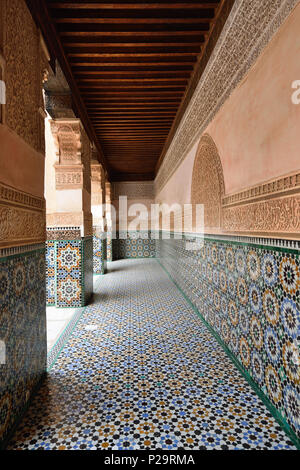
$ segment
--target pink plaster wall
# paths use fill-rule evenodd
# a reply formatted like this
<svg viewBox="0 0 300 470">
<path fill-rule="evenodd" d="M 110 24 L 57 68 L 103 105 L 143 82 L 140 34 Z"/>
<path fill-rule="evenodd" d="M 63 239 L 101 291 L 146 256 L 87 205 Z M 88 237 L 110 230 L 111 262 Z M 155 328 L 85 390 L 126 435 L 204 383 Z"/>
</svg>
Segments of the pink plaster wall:
<svg viewBox="0 0 300 470">
<path fill-rule="evenodd" d="M 0 181 L 5 184 L 34 196 L 40 197 L 44 197 L 44 156 L 36 151 L 13 131 L 5 125 L 0 125 Z"/>
<path fill-rule="evenodd" d="M 184 160 L 178 168 L 174 173 L 166 185 L 162 189 L 160 193 L 156 195 L 155 201 L 158 203 L 165 203 L 171 205 L 175 203 L 190 203 L 191 195 L 192 172 L 193 168 L 194 160 L 196 153 L 198 141 L 189 152 Z"/>
<path fill-rule="evenodd" d="M 226 194 L 238 191 L 250 186 L 297 171 L 300 166 L 300 105 L 293 104 L 291 98 L 293 91 L 292 82 L 300 78 L 300 3 L 292 13 L 266 48 L 241 84 L 234 91 L 205 131 L 211 135 L 218 148 L 223 168 Z M 189 202 L 190 191 L 180 187 L 188 184 L 190 189 L 193 166 L 193 159 L 190 151 L 180 166 L 157 197 L 159 201 Z M 195 146 L 191 152 L 195 155 Z"/>
</svg>

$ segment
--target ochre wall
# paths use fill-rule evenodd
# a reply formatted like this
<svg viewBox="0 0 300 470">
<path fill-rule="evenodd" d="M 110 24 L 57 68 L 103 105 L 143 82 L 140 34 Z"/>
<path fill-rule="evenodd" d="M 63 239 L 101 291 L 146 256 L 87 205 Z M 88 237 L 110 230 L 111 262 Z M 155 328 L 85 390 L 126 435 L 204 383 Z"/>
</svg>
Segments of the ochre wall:
<svg viewBox="0 0 300 470">
<path fill-rule="evenodd" d="M 203 134 L 209 134 L 217 147 L 223 169 L 226 196 L 263 183 L 276 180 L 283 176 L 296 173 L 299 169 L 300 156 L 299 145 L 300 105 L 293 104 L 291 98 L 293 91 L 292 82 L 300 77 L 300 61 L 295 59 L 300 56 L 300 3 L 291 14 L 265 49 L 254 66 L 225 103 Z M 170 203 L 191 203 L 191 185 L 194 162 L 201 136 L 187 155 L 184 160 L 166 184 L 156 196 L 156 201 Z M 290 218 L 296 214 L 292 211 L 299 210 L 299 198 L 295 208 L 285 207 L 280 209 L 277 203 L 277 210 L 286 211 Z M 296 183 L 288 182 L 284 189 L 295 191 L 295 187 L 299 187 L 299 176 Z M 275 195 L 272 190 L 268 194 Z M 258 187 L 255 192 L 261 192 Z M 278 227 L 273 231 L 278 232 Z"/>
<path fill-rule="evenodd" d="M 299 137 L 300 127 L 300 106 L 292 103 L 291 96 L 293 91 L 291 87 L 292 82 L 300 78 L 300 36 L 299 32 L 300 24 L 300 3 L 266 49 L 248 75 L 222 108 L 207 130 L 217 145 L 222 163 L 224 174 L 226 193 L 231 193 L 267 180 L 298 170 L 300 165 Z"/>
</svg>

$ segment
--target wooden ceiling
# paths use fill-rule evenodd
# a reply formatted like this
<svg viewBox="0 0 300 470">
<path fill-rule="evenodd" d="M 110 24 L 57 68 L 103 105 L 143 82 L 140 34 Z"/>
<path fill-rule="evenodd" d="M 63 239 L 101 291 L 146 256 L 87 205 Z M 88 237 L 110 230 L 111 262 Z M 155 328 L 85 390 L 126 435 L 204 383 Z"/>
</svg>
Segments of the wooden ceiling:
<svg viewBox="0 0 300 470">
<path fill-rule="evenodd" d="M 64 56 L 80 94 L 89 122 L 101 146 L 111 181 L 148 180 L 153 179 L 168 137 L 172 136 L 189 100 L 193 86 L 193 79 L 201 67 L 201 61 L 208 60 L 208 46 L 212 38 L 216 23 L 222 17 L 226 0 L 189 1 L 185 2 L 165 0 L 161 2 L 113 1 L 109 3 L 94 0 L 84 1 L 68 1 L 46 0 L 45 3 L 62 47 Z"/>
</svg>

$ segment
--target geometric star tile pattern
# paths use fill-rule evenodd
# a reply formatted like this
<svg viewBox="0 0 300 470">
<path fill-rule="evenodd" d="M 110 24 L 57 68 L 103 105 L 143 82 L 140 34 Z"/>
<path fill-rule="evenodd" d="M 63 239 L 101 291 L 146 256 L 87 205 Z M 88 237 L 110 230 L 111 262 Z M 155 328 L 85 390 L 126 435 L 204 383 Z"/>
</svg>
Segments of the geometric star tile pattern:
<svg viewBox="0 0 300 470">
<path fill-rule="evenodd" d="M 8 447 L 10 449 L 120 449 L 295 449 L 294 445 L 197 315 L 165 273 L 156 260 L 117 260 L 112 265 L 112 272 L 98 279 L 94 303 L 85 309 L 65 344 Z"/>
<path fill-rule="evenodd" d="M 205 239 L 202 247 L 197 246 L 197 250 L 190 250 L 187 241 L 194 241 L 193 237 L 188 235 L 183 239 L 157 240 L 157 257 L 171 276 L 237 360 L 246 374 L 250 375 L 252 379 L 276 409 L 287 424 L 300 438 L 300 269 L 299 250 L 220 240 Z"/>
</svg>

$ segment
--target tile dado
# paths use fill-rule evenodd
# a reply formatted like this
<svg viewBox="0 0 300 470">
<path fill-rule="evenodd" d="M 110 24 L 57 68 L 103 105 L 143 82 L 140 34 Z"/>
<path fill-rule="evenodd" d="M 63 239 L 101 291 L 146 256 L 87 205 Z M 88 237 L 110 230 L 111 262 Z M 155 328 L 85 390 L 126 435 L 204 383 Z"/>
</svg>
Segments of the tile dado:
<svg viewBox="0 0 300 470">
<path fill-rule="evenodd" d="M 106 270 L 107 261 L 106 260 L 107 255 L 106 252 L 107 241 L 106 240 L 101 234 L 94 233 L 93 236 L 93 270 L 94 274 L 105 274 Z"/>
<path fill-rule="evenodd" d="M 294 432 L 300 437 L 300 371 L 299 362 L 300 316 L 299 310 L 300 284 L 299 251 L 282 248 L 254 245 L 222 240 L 204 239 L 204 247 L 196 251 L 187 250 L 185 243 L 190 237 L 182 240 L 157 240 L 157 257 L 179 287 L 200 313 L 239 362 L 246 373 L 252 378 L 259 388 Z"/>
<path fill-rule="evenodd" d="M 106 251 L 107 261 L 109 262 L 113 261 L 113 252 L 112 235 L 111 233 L 107 233 L 107 242 Z"/>
<path fill-rule="evenodd" d="M 45 250 L 39 247 L 25 253 L 0 258 L 0 336 L 1 344 L 5 343 L 5 360 L 1 356 L 0 367 L 0 447 L 1 447 L 26 408 L 28 401 L 34 390 L 41 380 L 46 369 L 46 358 L 47 354 L 46 341 L 45 285 Z"/>
<path fill-rule="evenodd" d="M 47 287 L 47 304 L 59 307 L 80 307 L 85 305 L 93 294 L 93 241 L 92 236 L 75 240 L 47 240 L 46 245 Z"/>
<path fill-rule="evenodd" d="M 155 240 L 151 238 L 151 232 L 131 232 L 127 234 L 127 238 L 120 238 L 119 234 L 122 232 L 118 232 L 117 237 L 113 242 L 113 260 L 132 258 L 154 258 L 156 255 L 156 249 Z"/>
</svg>

